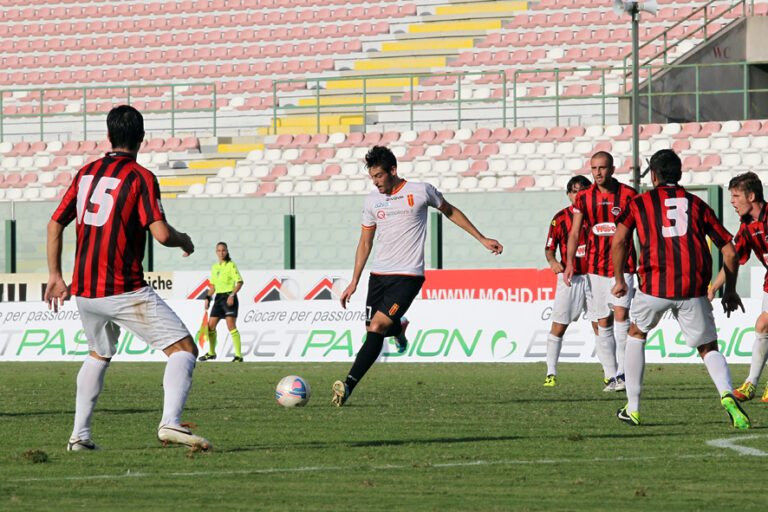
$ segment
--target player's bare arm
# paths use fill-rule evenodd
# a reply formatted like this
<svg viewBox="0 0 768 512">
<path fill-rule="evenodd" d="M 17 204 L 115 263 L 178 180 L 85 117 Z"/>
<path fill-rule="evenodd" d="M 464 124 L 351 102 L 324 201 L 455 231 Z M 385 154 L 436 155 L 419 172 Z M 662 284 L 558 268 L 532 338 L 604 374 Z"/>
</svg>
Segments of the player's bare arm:
<svg viewBox="0 0 768 512">
<path fill-rule="evenodd" d="M 615 283 L 611 293 L 618 298 L 624 297 L 628 291 L 628 286 L 624 279 L 624 275 L 626 264 L 628 243 L 630 242 L 631 232 L 624 224 L 618 224 L 612 240 L 611 249 L 611 255 L 614 269 Z"/>
<path fill-rule="evenodd" d="M 745 311 L 740 297 L 736 291 L 736 281 L 738 273 L 738 268 L 739 262 L 737 253 L 732 243 L 729 242 L 721 248 L 724 264 L 723 268 L 725 276 L 725 287 L 721 301 L 725 313 L 730 317 L 730 313 L 737 310 L 740 307 L 743 313 Z"/>
<path fill-rule="evenodd" d="M 501 254 L 503 250 L 503 246 L 497 240 L 484 237 L 471 222 L 462 211 L 449 203 L 446 200 L 440 210 L 445 216 L 455 224 L 463 229 L 479 241 L 480 243 L 494 254 Z"/>
<path fill-rule="evenodd" d="M 363 228 L 356 251 L 353 275 L 351 282 L 341 295 L 340 300 L 342 307 L 346 310 L 346 305 L 352 295 L 355 291 L 365 265 L 372 249 L 375 232 L 375 226 L 371 228 Z"/>
<path fill-rule="evenodd" d="M 561 262 L 558 261 L 555 255 L 555 250 L 545 249 L 545 256 L 549 265 L 553 272 L 553 273 L 558 274 L 563 272 L 564 268 Z"/>
<path fill-rule="evenodd" d="M 52 220 L 48 222 L 47 231 L 47 257 L 49 272 L 49 278 L 44 297 L 44 301 L 48 304 L 49 309 L 53 309 L 56 313 L 68 295 L 67 286 L 63 279 L 61 268 L 62 243 L 64 226 L 56 221 Z"/>
<path fill-rule="evenodd" d="M 186 257 L 194 252 L 194 246 L 188 234 L 178 231 L 165 221 L 160 220 L 151 223 L 149 227 L 152 235 L 159 243 L 167 247 L 180 247 L 184 253 L 183 256 Z"/>
<path fill-rule="evenodd" d="M 716 293 L 725 282 L 725 271 L 722 267 L 720 271 L 714 280 L 711 284 L 708 293 L 708 297 L 710 301 L 714 300 Z"/>
<path fill-rule="evenodd" d="M 579 242 L 579 237 L 582 227 L 584 218 L 582 213 L 578 212 L 574 212 L 571 228 L 568 235 L 566 259 L 564 273 L 564 281 L 567 286 L 570 286 L 574 271 L 573 262 L 574 264 L 574 258 L 578 248 Z"/>
</svg>

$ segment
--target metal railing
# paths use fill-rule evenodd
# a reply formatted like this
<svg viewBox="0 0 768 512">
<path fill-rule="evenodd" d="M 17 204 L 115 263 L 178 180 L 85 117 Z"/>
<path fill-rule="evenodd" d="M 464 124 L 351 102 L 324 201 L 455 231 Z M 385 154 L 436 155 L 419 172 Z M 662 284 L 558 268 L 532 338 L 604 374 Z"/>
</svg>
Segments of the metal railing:
<svg viewBox="0 0 768 512">
<path fill-rule="evenodd" d="M 659 38 L 663 38 L 663 49 L 639 64 L 642 67 L 648 65 L 663 56 L 663 63 L 668 65 L 668 55 L 670 51 L 676 48 L 682 43 L 687 40 L 693 38 L 696 34 L 703 33 L 703 40 L 708 41 L 710 35 L 707 30 L 711 24 L 737 8 L 741 7 L 743 12 L 743 16 L 746 16 L 747 4 L 747 0 L 735 0 L 724 10 L 714 17 L 710 17 L 709 12 L 709 7 L 719 0 L 712 0 L 694 10 L 689 16 L 678 21 L 666 29 L 655 38 L 647 41 L 638 47 L 638 51 L 642 52 L 644 48 L 656 43 Z M 696 17 L 699 13 L 703 13 L 703 24 L 672 43 L 669 42 L 669 33 L 691 19 Z M 626 60 L 631 57 L 631 53 L 623 57 L 624 83 L 624 91 L 628 92 L 627 79 L 632 73 L 631 67 Z M 750 8 L 750 15 L 754 15 L 754 0 L 749 0 Z"/>
<path fill-rule="evenodd" d="M 368 109 L 372 107 L 395 106 L 407 106 L 409 110 L 409 121 L 410 129 L 414 128 L 416 105 L 455 105 L 458 128 L 462 126 L 462 107 L 467 103 L 499 103 L 503 106 L 500 118 L 504 127 L 507 123 L 507 92 L 506 75 L 504 71 L 478 71 L 472 72 L 425 73 L 404 74 L 368 75 L 277 80 L 273 81 L 273 113 L 270 133 L 274 134 L 278 126 L 278 113 L 283 112 L 287 114 L 297 110 L 314 110 L 317 132 L 321 132 L 321 114 L 323 110 L 327 111 L 342 108 L 359 108 L 362 113 L 364 128 L 367 124 Z M 362 101 L 321 105 L 321 83 L 352 81 L 362 81 Z M 414 94 L 417 83 L 423 79 L 456 77 L 456 98 L 448 100 L 416 100 Z M 462 80 L 470 77 L 500 77 L 502 94 L 500 98 L 466 99 L 462 98 Z M 410 96 L 407 100 L 391 101 L 369 101 L 370 89 L 370 82 L 378 80 L 396 80 L 407 78 Z M 315 101 L 314 105 L 307 106 L 295 105 L 278 106 L 277 94 L 281 84 L 290 84 L 301 83 L 314 84 L 314 93 L 312 97 Z M 382 92 L 375 95 L 386 94 Z M 313 88 L 307 88 L 311 92 Z"/>
<path fill-rule="evenodd" d="M 211 82 L 204 83 L 192 83 L 121 85 L 78 87 L 55 87 L 0 90 L 0 143 L 4 140 L 6 119 L 19 118 L 39 118 L 39 130 L 40 140 L 44 140 L 46 120 L 67 117 L 81 118 L 83 134 L 83 138 L 87 140 L 89 116 L 103 115 L 108 112 L 88 111 L 88 104 L 98 99 L 92 95 L 100 91 L 124 91 L 124 96 L 117 95 L 99 99 L 113 102 L 115 106 L 121 104 L 130 104 L 138 98 L 149 103 L 158 98 L 140 92 L 149 89 L 168 89 L 170 100 L 170 108 L 164 109 L 141 109 L 142 114 L 170 114 L 171 130 L 172 136 L 175 136 L 177 114 L 195 112 L 210 112 L 214 137 L 217 130 L 217 93 L 216 84 Z M 212 100 L 211 108 L 177 108 L 177 99 L 180 95 L 179 88 L 199 87 L 210 88 Z M 5 106 L 4 97 L 9 93 L 14 95 L 18 93 L 37 94 L 38 98 L 35 102 L 38 108 L 38 112 L 26 113 L 4 114 Z M 82 102 L 81 112 L 52 112 L 45 107 L 53 103 L 60 104 L 64 103 L 71 104 L 76 100 Z M 78 97 L 63 99 L 46 99 L 46 95 L 50 93 L 64 93 L 64 91 L 74 91 L 80 93 Z"/>
</svg>

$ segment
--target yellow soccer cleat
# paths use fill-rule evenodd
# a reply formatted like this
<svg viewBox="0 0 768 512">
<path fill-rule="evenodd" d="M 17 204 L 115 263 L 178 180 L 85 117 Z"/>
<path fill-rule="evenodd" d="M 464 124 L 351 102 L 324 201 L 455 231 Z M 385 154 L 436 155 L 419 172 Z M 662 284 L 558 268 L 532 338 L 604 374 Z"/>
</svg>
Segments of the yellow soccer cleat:
<svg viewBox="0 0 768 512">
<path fill-rule="evenodd" d="M 741 402 L 748 401 L 754 398 L 756 393 L 756 389 L 754 385 L 750 382 L 746 381 L 739 387 L 733 391 L 733 395 L 735 396 L 737 400 Z"/>
<path fill-rule="evenodd" d="M 555 387 L 557 383 L 556 375 L 551 374 L 546 376 L 545 381 L 543 385 L 546 387 Z"/>
<path fill-rule="evenodd" d="M 761 402 L 768 402 L 768 384 L 766 384 L 766 388 L 764 393 L 761 398 Z"/>
</svg>

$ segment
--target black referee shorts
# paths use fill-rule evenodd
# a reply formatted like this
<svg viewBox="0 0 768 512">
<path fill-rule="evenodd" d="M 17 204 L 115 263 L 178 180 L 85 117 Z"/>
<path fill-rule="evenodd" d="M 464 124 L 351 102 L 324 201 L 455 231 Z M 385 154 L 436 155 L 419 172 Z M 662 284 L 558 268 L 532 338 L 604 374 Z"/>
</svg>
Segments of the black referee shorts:
<svg viewBox="0 0 768 512">
<path fill-rule="evenodd" d="M 220 293 L 215 296 L 213 307 L 210 314 L 210 317 L 220 318 L 227 317 L 238 317 L 238 310 L 239 302 L 237 296 L 234 297 L 234 302 L 232 306 L 228 306 L 227 301 L 229 294 L 227 293 Z"/>
<path fill-rule="evenodd" d="M 423 276 L 388 275 L 384 274 L 370 274 L 366 304 L 366 325 L 369 325 L 372 318 L 376 312 L 380 311 L 393 320 L 399 320 L 404 315 L 419 292 L 425 280 Z"/>
</svg>

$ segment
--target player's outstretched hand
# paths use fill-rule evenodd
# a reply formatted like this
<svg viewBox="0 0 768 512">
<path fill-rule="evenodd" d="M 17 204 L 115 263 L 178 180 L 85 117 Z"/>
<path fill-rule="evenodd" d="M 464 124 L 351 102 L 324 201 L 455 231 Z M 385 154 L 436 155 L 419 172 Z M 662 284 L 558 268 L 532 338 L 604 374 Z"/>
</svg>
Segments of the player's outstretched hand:
<svg viewBox="0 0 768 512">
<path fill-rule="evenodd" d="M 48 305 L 49 310 L 52 309 L 56 312 L 58 312 L 59 307 L 63 305 L 64 300 L 68 297 L 68 293 L 67 286 L 62 278 L 60 277 L 50 277 L 45 292 L 44 300 Z"/>
<path fill-rule="evenodd" d="M 568 264 L 566 264 L 566 266 L 563 272 L 563 279 L 566 286 L 570 287 L 571 285 L 571 281 L 574 274 L 574 270 L 572 265 Z"/>
<path fill-rule="evenodd" d="M 482 244 L 494 254 L 501 254 L 503 250 L 503 247 L 497 240 L 493 239 L 483 238 Z"/>
<path fill-rule="evenodd" d="M 344 291 L 341 296 L 340 300 L 342 308 L 346 309 L 346 305 L 352 295 L 356 290 L 356 285 L 351 283 Z"/>
<path fill-rule="evenodd" d="M 618 298 L 621 298 L 627 295 L 628 291 L 628 286 L 626 282 L 622 281 L 620 282 L 616 282 L 611 291 L 614 296 Z"/>
<path fill-rule="evenodd" d="M 739 295 L 735 292 L 725 292 L 722 297 L 721 302 L 723 306 L 724 311 L 728 317 L 730 317 L 730 313 L 735 311 L 740 307 L 743 313 L 745 310 Z"/>
<path fill-rule="evenodd" d="M 187 257 L 193 253 L 195 249 L 194 245 L 191 239 L 188 234 L 184 233 L 179 233 L 182 242 L 180 246 L 183 251 L 183 257 Z"/>
</svg>

